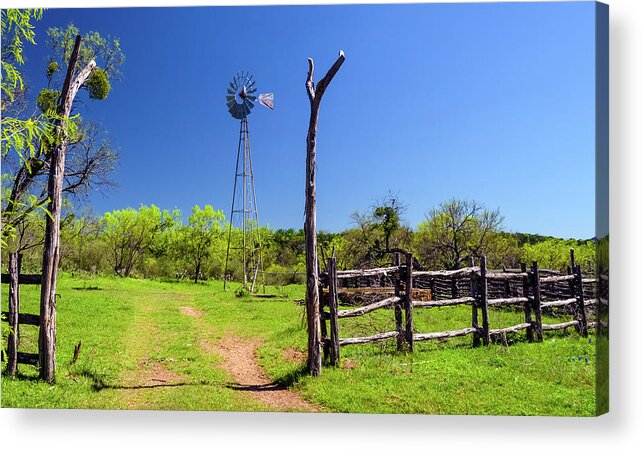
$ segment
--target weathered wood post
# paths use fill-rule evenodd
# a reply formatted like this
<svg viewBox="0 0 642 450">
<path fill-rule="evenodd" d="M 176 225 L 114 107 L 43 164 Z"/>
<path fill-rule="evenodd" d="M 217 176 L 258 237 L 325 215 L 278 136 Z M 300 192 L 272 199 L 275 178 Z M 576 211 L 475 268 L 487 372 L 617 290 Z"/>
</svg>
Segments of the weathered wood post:
<svg viewBox="0 0 642 450">
<path fill-rule="evenodd" d="M 520 266 L 522 274 L 523 273 L 527 275 L 523 278 L 522 287 L 523 295 L 527 300 L 524 306 L 524 311 L 525 323 L 532 324 L 532 308 L 530 295 L 529 288 L 529 277 L 527 273 L 526 264 L 522 262 Z M 526 328 L 526 335 L 529 342 L 533 342 L 533 332 L 532 327 Z"/>
<path fill-rule="evenodd" d="M 482 256 L 480 262 L 480 280 L 479 284 L 480 292 L 480 304 L 482 315 L 482 338 L 484 345 L 489 345 L 490 339 L 490 334 L 488 310 L 487 276 L 486 261 L 486 256 Z"/>
<path fill-rule="evenodd" d="M 576 267 L 575 258 L 574 250 L 572 247 L 570 250 L 570 266 L 573 274 L 574 272 L 575 274 L 575 265 Z"/>
<path fill-rule="evenodd" d="M 535 323 L 532 323 L 532 328 L 537 342 L 542 342 L 542 330 L 541 307 L 541 291 L 540 278 L 538 266 L 536 261 L 532 263 L 532 274 L 533 304 L 533 308 L 535 312 Z"/>
<path fill-rule="evenodd" d="M 403 349 L 403 345 L 405 338 L 403 330 L 403 326 L 402 307 L 400 303 L 394 304 L 394 311 L 396 327 L 397 337 L 397 350 L 399 351 Z M 400 255 L 397 251 L 394 254 L 394 263 L 397 268 L 397 271 L 394 275 L 394 294 L 396 297 L 400 297 L 401 288 L 400 287 L 401 272 L 400 269 Z"/>
<path fill-rule="evenodd" d="M 321 281 L 319 284 L 320 308 L 321 313 L 320 316 L 320 326 L 321 338 L 323 353 L 323 358 L 324 360 L 328 358 L 330 353 L 330 346 L 328 342 L 328 338 L 327 323 L 325 312 L 325 307 L 329 305 L 329 283 L 328 286 L 328 295 L 325 295 L 323 288 L 323 284 Z M 329 276 L 330 276 L 326 263 L 326 272 L 328 284 L 330 280 Z"/>
<path fill-rule="evenodd" d="M 413 257 L 412 253 L 406 253 L 406 298 L 404 303 L 405 313 L 405 339 L 408 345 L 409 352 L 414 352 L 413 320 L 412 290 L 413 282 L 412 277 L 413 267 Z"/>
<path fill-rule="evenodd" d="M 479 330 L 478 317 L 479 291 L 479 275 L 474 272 L 470 272 L 470 283 L 471 297 L 473 297 L 472 308 L 472 315 L 471 326 L 476 330 L 473 334 L 473 347 L 479 347 L 481 339 L 481 334 Z"/>
<path fill-rule="evenodd" d="M 328 260 L 329 290 L 330 327 L 330 361 L 333 366 L 339 365 L 340 355 L 338 317 L 338 284 L 336 262 L 334 255 Z"/>
<path fill-rule="evenodd" d="M 307 369 L 311 375 L 318 376 L 321 372 L 320 304 L 319 306 L 318 275 L 317 269 L 318 263 L 316 232 L 316 145 L 319 107 L 323 94 L 345 60 L 344 52 L 341 51 L 337 60 L 326 74 L 315 87 L 313 79 L 314 65 L 312 58 L 308 58 L 309 68 L 306 81 L 306 89 L 310 104 L 310 118 L 306 144 L 307 148 L 306 157 L 306 181 L 305 224 L 304 228 L 306 241 L 306 313 L 308 336 L 308 352 Z"/>
<path fill-rule="evenodd" d="M 19 338 L 19 320 L 20 298 L 19 278 L 22 254 L 16 252 L 9 254 L 9 262 L 8 266 L 9 278 L 9 299 L 8 309 L 9 335 L 7 339 L 7 364 L 6 371 L 9 376 L 15 376 L 17 371 Z"/>
<path fill-rule="evenodd" d="M 575 272 L 577 287 L 577 319 L 579 323 L 579 330 L 580 334 L 584 337 L 588 337 L 588 329 L 587 324 L 585 304 L 583 284 L 581 268 L 578 264 L 575 267 Z"/>
</svg>

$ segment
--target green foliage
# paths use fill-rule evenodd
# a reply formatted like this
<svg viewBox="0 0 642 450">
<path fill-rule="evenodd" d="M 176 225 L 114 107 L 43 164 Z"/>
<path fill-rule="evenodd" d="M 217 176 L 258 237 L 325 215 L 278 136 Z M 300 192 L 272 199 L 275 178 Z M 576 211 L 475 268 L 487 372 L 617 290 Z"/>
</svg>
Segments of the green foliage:
<svg viewBox="0 0 642 450">
<path fill-rule="evenodd" d="M 196 204 L 188 220 L 189 225 L 180 227 L 176 235 L 173 246 L 176 257 L 185 261 L 195 283 L 203 276 L 204 266 L 207 262 L 210 267 L 218 266 L 218 274 L 222 272 L 221 265 L 212 260 L 212 256 L 217 253 L 221 257 L 223 248 L 223 233 L 225 222 L 224 213 L 220 210 L 215 210 L 211 205 L 207 205 L 202 209 Z"/>
<path fill-rule="evenodd" d="M 16 67 L 25 63 L 23 53 L 25 41 L 35 45 L 35 35 L 33 21 L 42 19 L 43 9 L 28 9 L 24 10 L 16 9 L 4 9 L 0 11 L 1 17 L 2 52 L 2 67 L 1 72 L 2 84 L 2 95 L 7 97 L 9 102 L 14 100 L 16 92 L 21 92 L 24 88 L 24 84 L 22 75 Z M 5 110 L 5 102 L 3 97 L 2 105 L 2 109 Z"/>
<path fill-rule="evenodd" d="M 109 78 L 118 79 L 120 75 L 120 66 L 125 60 L 118 38 L 106 37 L 95 31 L 89 31 L 83 35 L 82 45 L 79 53 L 77 66 L 79 71 L 94 59 L 98 67 L 102 69 Z M 74 45 L 76 36 L 81 34 L 78 28 L 71 23 L 65 28 L 50 28 L 47 32 L 49 43 L 53 50 L 57 61 L 64 70 L 60 73 L 66 72 L 67 64 L 70 58 Z M 104 83 L 105 79 L 100 82 Z"/>
<path fill-rule="evenodd" d="M 498 210 L 487 210 L 484 205 L 473 201 L 452 199 L 431 210 L 427 215 L 427 220 L 420 223 L 414 237 L 414 247 L 420 260 L 427 266 L 451 269 L 456 269 L 466 265 L 470 257 L 479 257 L 488 254 L 492 247 L 493 242 L 500 244 L 498 234 L 501 230 L 502 218 Z"/>
<path fill-rule="evenodd" d="M 96 68 L 92 72 L 89 78 L 86 83 L 90 98 L 102 100 L 106 99 L 110 91 L 111 87 L 107 73 L 104 69 Z"/>
<path fill-rule="evenodd" d="M 535 244 L 526 244 L 522 247 L 521 254 L 521 260 L 529 266 L 533 261 L 537 261 L 540 268 L 544 268 L 564 271 L 570 263 L 569 260 L 570 250 L 574 248 L 575 260 L 576 264 L 580 265 L 584 271 L 595 270 L 596 254 L 596 248 L 593 241 L 580 241 L 572 239 L 566 239 L 550 238 L 546 240 Z"/>
<path fill-rule="evenodd" d="M 25 42 L 36 45 L 33 21 L 42 19 L 43 9 L 29 9 L 25 10 L 13 9 L 0 10 L 1 20 L 2 50 L 1 57 L 1 93 L 2 97 L 1 106 L 2 115 L 1 128 L 1 154 L 3 158 L 7 156 L 10 150 L 14 150 L 20 160 L 25 160 L 34 155 L 38 141 L 45 136 L 51 136 L 54 131 L 49 122 L 50 117 L 40 116 L 23 119 L 7 114 L 16 97 L 24 93 L 24 80 L 19 68 L 25 61 L 23 54 Z M 5 237 L 8 233 L 3 230 L 3 246 Z"/>
<path fill-rule="evenodd" d="M 248 289 L 242 286 L 241 286 L 235 290 L 235 294 L 236 298 L 246 298 L 244 299 L 250 298 L 251 295 Z"/>
<path fill-rule="evenodd" d="M 51 61 L 48 66 L 46 72 L 47 78 L 50 79 L 53 75 L 59 71 L 59 66 L 57 62 L 55 61 Z"/>
<path fill-rule="evenodd" d="M 103 217 L 103 227 L 102 236 L 108 248 L 107 257 L 116 275 L 128 277 L 136 265 L 147 252 L 152 251 L 163 231 L 169 228 L 174 224 L 175 220 L 171 213 L 165 210 L 161 211 L 155 204 L 149 207 L 143 205 L 137 210 L 130 208 L 106 213 Z"/>
<path fill-rule="evenodd" d="M 38 95 L 36 101 L 37 107 L 44 113 L 51 112 L 56 110 L 60 97 L 60 91 L 46 88 L 43 88 Z"/>
</svg>

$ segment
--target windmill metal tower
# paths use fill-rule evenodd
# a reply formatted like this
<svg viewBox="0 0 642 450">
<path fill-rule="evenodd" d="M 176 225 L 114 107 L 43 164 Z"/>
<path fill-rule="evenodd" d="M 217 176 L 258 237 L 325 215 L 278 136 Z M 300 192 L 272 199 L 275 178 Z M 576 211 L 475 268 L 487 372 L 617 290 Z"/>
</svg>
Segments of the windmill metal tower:
<svg viewBox="0 0 642 450">
<path fill-rule="evenodd" d="M 229 112 L 236 119 L 240 120 L 240 130 L 235 172 L 233 196 L 231 207 L 224 277 L 224 288 L 227 281 L 229 264 L 231 259 L 241 263 L 243 270 L 243 286 L 253 293 L 258 273 L 262 266 L 258 208 L 257 205 L 250 145 L 250 140 L 247 116 L 249 115 L 257 100 L 255 82 L 249 72 L 241 72 L 236 74 L 227 89 L 226 101 Z M 258 95 L 258 102 L 273 110 L 273 93 Z M 233 239 L 233 229 L 242 230 L 242 238 Z"/>
</svg>

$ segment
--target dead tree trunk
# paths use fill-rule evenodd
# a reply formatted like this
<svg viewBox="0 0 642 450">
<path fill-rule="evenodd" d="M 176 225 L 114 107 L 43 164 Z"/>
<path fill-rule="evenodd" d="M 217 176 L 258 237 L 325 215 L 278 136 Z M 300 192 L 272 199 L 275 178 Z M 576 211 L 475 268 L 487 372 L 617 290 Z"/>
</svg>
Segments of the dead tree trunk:
<svg viewBox="0 0 642 450">
<path fill-rule="evenodd" d="M 345 60 L 345 57 L 342 50 L 337 60 L 324 77 L 319 82 L 315 88 L 313 80 L 314 64 L 312 59 L 308 58 L 309 68 L 306 82 L 306 86 L 311 108 L 309 126 L 307 137 L 305 222 L 304 228 L 306 241 L 306 313 L 308 333 L 308 353 L 307 368 L 311 375 L 318 376 L 321 372 L 321 357 L 320 312 L 318 282 L 318 261 L 316 235 L 316 144 L 319 106 L 323 95 L 329 84 Z"/>
<path fill-rule="evenodd" d="M 77 35 L 69 63 L 57 112 L 59 116 L 56 126 L 57 141 L 52 152 L 48 182 L 48 213 L 46 217 L 46 228 L 43 255 L 41 294 L 40 303 L 39 358 L 40 377 L 47 382 L 53 382 L 55 377 L 56 323 L 56 287 L 58 271 L 60 239 L 60 219 L 62 203 L 62 190 L 66 151 L 68 140 L 65 132 L 66 122 L 69 116 L 73 102 L 78 91 L 88 78 L 95 66 L 95 62 L 91 61 L 72 81 L 77 61 L 82 38 Z"/>
</svg>

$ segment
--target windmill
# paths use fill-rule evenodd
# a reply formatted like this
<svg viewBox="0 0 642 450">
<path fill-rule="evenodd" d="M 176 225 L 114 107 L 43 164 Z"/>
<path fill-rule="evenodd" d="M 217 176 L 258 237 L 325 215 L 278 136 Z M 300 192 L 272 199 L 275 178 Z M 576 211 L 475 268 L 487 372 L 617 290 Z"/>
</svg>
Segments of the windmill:
<svg viewBox="0 0 642 450">
<path fill-rule="evenodd" d="M 250 140 L 247 116 L 251 113 L 256 101 L 273 110 L 273 93 L 256 95 L 255 81 L 252 75 L 247 72 L 239 72 L 234 76 L 227 89 L 226 102 L 229 112 L 235 119 L 240 120 L 240 130 L 234 181 L 234 186 L 230 217 L 224 277 L 224 287 L 226 287 L 230 257 L 230 250 L 234 250 L 243 268 L 243 287 L 253 293 L 258 273 L 261 267 L 261 248 L 259 230 L 259 220 L 250 147 Z M 232 228 L 243 229 L 242 241 L 232 244 Z"/>
</svg>

